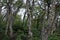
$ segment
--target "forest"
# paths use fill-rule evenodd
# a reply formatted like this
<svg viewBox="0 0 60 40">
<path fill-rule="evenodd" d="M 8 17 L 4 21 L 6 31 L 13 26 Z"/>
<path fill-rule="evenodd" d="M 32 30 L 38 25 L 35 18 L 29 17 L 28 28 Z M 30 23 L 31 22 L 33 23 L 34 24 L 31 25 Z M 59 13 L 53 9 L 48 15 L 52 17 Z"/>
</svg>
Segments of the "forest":
<svg viewBox="0 0 60 40">
<path fill-rule="evenodd" d="M 0 40 L 60 40 L 60 0 L 0 0 Z"/>
</svg>

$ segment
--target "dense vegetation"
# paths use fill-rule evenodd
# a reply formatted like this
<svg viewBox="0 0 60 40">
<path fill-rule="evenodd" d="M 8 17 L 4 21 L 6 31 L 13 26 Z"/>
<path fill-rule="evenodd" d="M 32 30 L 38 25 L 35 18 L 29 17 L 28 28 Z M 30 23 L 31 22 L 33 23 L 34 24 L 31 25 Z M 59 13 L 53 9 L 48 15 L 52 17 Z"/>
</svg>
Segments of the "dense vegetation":
<svg viewBox="0 0 60 40">
<path fill-rule="evenodd" d="M 25 0 L 27 1 L 23 0 L 0 0 L 0 40 L 60 40 L 60 3 L 58 1 L 60 0 L 55 1 L 57 0 Z"/>
</svg>

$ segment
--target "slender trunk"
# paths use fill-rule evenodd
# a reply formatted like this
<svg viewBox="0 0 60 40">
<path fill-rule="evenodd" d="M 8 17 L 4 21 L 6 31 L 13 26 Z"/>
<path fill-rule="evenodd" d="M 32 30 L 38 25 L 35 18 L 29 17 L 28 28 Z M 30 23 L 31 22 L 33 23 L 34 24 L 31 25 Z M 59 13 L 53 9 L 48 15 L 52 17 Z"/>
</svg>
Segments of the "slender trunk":
<svg viewBox="0 0 60 40">
<path fill-rule="evenodd" d="M 28 40 L 31 40 L 32 36 L 31 27 L 32 26 L 31 21 L 32 20 L 31 18 L 31 14 L 30 10 L 31 12 L 30 7 L 30 0 L 27 0 L 27 10 L 28 22 L 27 27 L 28 25 Z"/>
<path fill-rule="evenodd" d="M 53 34 L 53 30 L 54 32 L 56 28 L 55 25 L 56 21 L 55 10 L 55 1 L 50 0 L 52 1 L 50 10 L 51 10 L 49 14 L 48 25 L 48 30 L 49 30 L 48 34 Z"/>
<path fill-rule="evenodd" d="M 42 22 L 43 26 L 41 32 L 41 40 L 48 40 L 48 34 L 47 25 L 45 25 L 45 21 L 46 23 L 45 18 L 47 15 L 46 5 L 44 0 L 42 1 L 44 2 L 43 5 L 45 9 L 46 10 L 42 10 L 44 11 L 43 21 Z M 49 10 L 49 9 L 48 8 L 48 10 Z M 49 15 L 49 14 L 48 13 L 48 15 Z"/>
<path fill-rule="evenodd" d="M 13 23 L 12 13 L 11 10 L 11 5 L 10 7 L 11 3 L 10 5 L 10 0 L 8 0 L 7 3 L 7 22 L 6 33 L 5 31 L 6 35 L 8 32 L 9 37 L 12 37 L 13 33 L 12 27 Z"/>
</svg>

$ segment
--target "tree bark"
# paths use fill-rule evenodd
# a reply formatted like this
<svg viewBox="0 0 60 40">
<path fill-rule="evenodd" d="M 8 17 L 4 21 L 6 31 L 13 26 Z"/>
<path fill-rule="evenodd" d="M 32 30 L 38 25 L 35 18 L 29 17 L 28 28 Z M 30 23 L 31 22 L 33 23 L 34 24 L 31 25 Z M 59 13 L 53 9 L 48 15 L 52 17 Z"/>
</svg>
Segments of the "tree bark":
<svg viewBox="0 0 60 40">
<path fill-rule="evenodd" d="M 30 7 L 30 0 L 27 0 L 26 2 L 27 8 L 27 12 L 28 22 L 27 27 L 28 25 L 28 40 L 31 40 L 32 36 L 31 28 L 32 24 L 31 22 L 32 22 L 31 14 L 30 10 L 31 12 Z"/>
</svg>

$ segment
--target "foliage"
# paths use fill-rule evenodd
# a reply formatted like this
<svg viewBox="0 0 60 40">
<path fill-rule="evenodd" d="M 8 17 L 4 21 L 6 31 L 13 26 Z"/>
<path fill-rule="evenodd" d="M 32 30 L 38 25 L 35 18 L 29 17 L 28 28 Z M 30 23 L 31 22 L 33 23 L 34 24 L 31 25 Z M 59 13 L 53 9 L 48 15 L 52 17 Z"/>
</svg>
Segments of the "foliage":
<svg viewBox="0 0 60 40">
<path fill-rule="evenodd" d="M 43 26 L 44 18 L 45 18 L 45 14 L 46 14 L 46 12 L 45 9 L 42 8 L 40 4 L 38 6 L 34 5 L 33 16 L 34 17 L 31 24 L 33 25 L 31 26 L 31 31 L 32 31 L 33 35 L 32 35 L 32 40 L 41 40 L 41 31 Z M 21 15 L 16 15 L 16 16 L 14 16 L 14 22 L 13 23 L 12 29 L 13 29 L 13 34 L 17 33 L 16 40 L 28 40 L 28 26 L 27 26 L 27 22 L 29 22 L 27 21 L 28 20 L 28 17 L 25 15 L 26 18 L 24 19 L 24 22 L 23 19 L 21 19 Z M 0 40 L 10 40 L 10 37 L 8 35 L 5 35 L 6 25 L 7 24 L 6 21 L 3 19 L 3 15 L 0 15 Z M 60 27 L 59 27 L 60 25 L 58 27 L 58 30 L 56 30 L 56 32 L 55 31 L 53 35 L 49 35 L 48 40 L 59 40 L 60 35 L 56 35 L 60 33 Z M 17 0 L 17 2 L 14 5 L 13 2 L 14 0 L 10 0 L 12 3 L 11 5 L 13 5 L 13 10 L 15 6 L 15 8 L 21 7 L 19 8 L 20 9 L 20 8 L 25 8 L 26 7 L 26 4 L 23 4 L 22 0 Z M 50 4 L 51 3 L 51 0 L 44 0 L 46 4 L 47 3 L 47 4 Z M 56 10 L 58 12 L 60 11 L 60 6 L 56 5 Z M 32 11 L 30 11 L 31 9 L 33 9 L 32 7 L 32 5 L 30 5 L 29 9 L 30 9 L 29 11 L 30 11 L 30 13 L 32 13 Z M 5 3 L 6 3 L 6 0 L 2 2 L 4 4 L 3 6 L 5 5 L 6 6 Z M 46 26 L 48 23 L 47 23 L 47 19 L 45 21 L 46 22 L 44 26 Z M 37 0 L 35 0 L 36 2 Z M 19 12 L 19 10 L 18 11 Z M 12 14 L 14 14 L 12 13 Z M 38 4 L 38 3 L 37 3 Z M 5 8 L 6 9 L 6 8 Z M 12 8 L 11 8 L 12 9 Z M 6 11 L 7 11 L 7 10 Z M 26 10 L 25 11 L 26 11 Z M 58 32 L 57 32 L 58 31 Z"/>
</svg>

